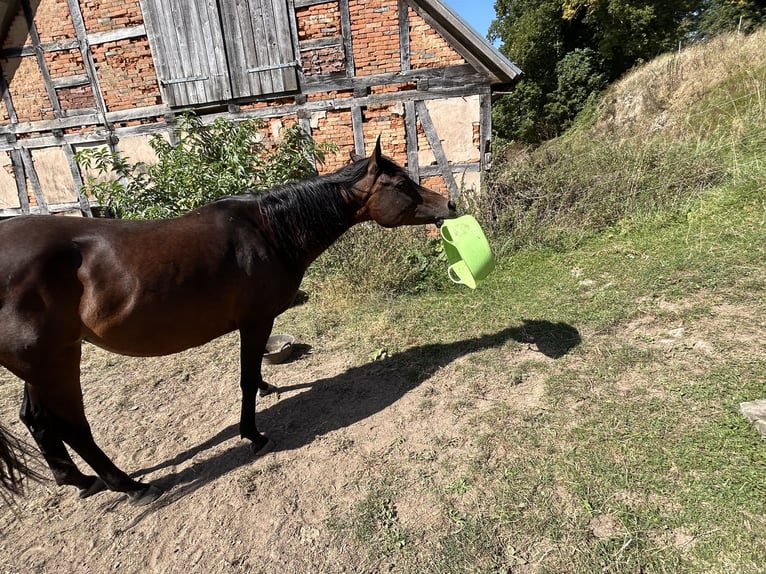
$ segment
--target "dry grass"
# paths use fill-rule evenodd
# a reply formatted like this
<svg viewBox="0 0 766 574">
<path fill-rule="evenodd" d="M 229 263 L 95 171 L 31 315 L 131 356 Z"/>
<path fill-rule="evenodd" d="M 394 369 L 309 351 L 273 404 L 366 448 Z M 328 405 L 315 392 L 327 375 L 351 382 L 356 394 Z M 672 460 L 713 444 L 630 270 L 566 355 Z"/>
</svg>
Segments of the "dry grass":
<svg viewBox="0 0 766 574">
<path fill-rule="evenodd" d="M 663 131 L 670 131 L 676 136 L 684 134 L 689 113 L 699 114 L 698 104 L 718 86 L 733 78 L 741 80 L 740 91 L 753 95 L 758 100 L 761 113 L 766 102 L 766 89 L 764 85 L 765 66 L 762 58 L 766 50 L 766 27 L 750 35 L 729 34 L 715 38 L 706 43 L 689 47 L 678 52 L 661 56 L 636 69 L 610 87 L 599 107 L 598 118 L 594 126 L 594 132 L 636 138 Z"/>
</svg>

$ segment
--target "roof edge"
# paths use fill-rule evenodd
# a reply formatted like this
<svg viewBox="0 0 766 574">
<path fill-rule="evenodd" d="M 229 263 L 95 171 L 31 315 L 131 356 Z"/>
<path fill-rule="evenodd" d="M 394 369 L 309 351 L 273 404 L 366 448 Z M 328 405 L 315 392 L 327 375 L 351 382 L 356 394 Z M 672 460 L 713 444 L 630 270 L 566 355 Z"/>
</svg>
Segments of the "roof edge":
<svg viewBox="0 0 766 574">
<path fill-rule="evenodd" d="M 498 50 L 483 36 L 470 25 L 456 12 L 442 0 L 408 0 L 409 4 L 415 7 L 423 8 L 429 15 L 442 32 L 456 40 L 462 48 L 466 50 L 489 72 L 494 76 L 497 84 L 507 84 L 523 73 L 521 69 Z"/>
</svg>

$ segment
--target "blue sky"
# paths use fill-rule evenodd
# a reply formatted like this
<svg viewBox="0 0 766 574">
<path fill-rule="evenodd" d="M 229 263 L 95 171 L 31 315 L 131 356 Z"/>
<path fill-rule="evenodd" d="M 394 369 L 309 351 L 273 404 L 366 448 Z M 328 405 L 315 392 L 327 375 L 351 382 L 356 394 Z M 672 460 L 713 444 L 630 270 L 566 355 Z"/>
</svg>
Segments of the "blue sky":
<svg viewBox="0 0 766 574">
<path fill-rule="evenodd" d="M 448 5 L 481 34 L 486 37 L 487 31 L 491 21 L 495 18 L 494 0 L 444 0 Z"/>
</svg>

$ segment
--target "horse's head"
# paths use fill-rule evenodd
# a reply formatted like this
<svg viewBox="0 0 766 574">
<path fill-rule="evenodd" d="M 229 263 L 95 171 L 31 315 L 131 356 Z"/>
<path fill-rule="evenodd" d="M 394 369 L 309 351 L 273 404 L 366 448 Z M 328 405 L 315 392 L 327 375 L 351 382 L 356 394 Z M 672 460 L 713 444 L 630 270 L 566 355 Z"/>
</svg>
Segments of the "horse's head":
<svg viewBox="0 0 766 574">
<path fill-rule="evenodd" d="M 385 227 L 434 223 L 438 225 L 445 219 L 455 217 L 455 205 L 448 197 L 419 185 L 409 177 L 407 171 L 390 159 L 382 155 L 379 136 L 373 155 L 367 160 L 351 156 L 357 161 L 367 161 L 366 174 L 354 184 L 352 191 L 363 204 L 356 214 L 356 222 L 372 220 Z"/>
</svg>

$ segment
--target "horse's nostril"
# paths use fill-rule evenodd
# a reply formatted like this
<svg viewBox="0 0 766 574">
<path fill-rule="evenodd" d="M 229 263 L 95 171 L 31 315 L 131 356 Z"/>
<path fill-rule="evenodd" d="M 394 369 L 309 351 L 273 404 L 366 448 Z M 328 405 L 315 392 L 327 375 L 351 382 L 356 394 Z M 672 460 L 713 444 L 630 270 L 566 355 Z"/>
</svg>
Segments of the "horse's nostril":
<svg viewBox="0 0 766 574">
<path fill-rule="evenodd" d="M 456 211 L 456 206 L 454 202 L 455 201 L 450 200 L 447 205 L 449 210 L 453 212 Z"/>
</svg>

